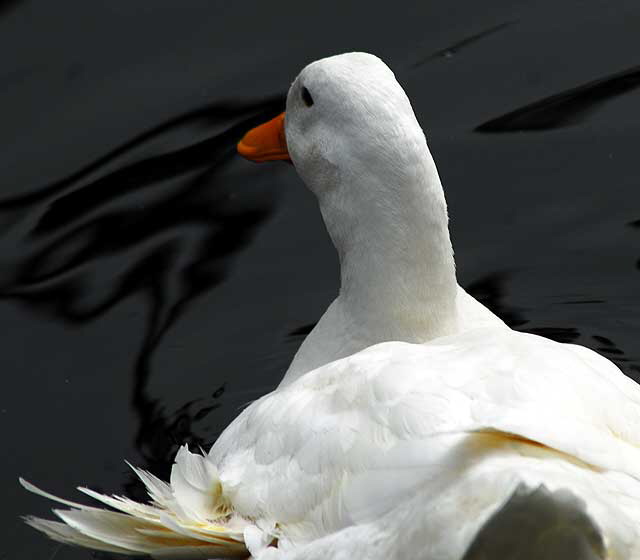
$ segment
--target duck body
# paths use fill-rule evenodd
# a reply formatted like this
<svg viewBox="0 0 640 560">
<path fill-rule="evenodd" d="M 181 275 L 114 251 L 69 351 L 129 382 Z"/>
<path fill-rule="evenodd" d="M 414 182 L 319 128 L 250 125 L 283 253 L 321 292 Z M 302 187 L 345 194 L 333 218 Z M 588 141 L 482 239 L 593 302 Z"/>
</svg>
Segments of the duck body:
<svg viewBox="0 0 640 560">
<path fill-rule="evenodd" d="M 240 515 L 259 515 L 262 524 L 278 523 L 279 547 L 285 558 L 325 557 L 334 547 L 343 548 L 345 557 L 461 559 L 480 529 L 521 487 L 568 492 L 578 500 L 575 511 L 586 514 L 602 534 L 609 558 L 637 558 L 640 511 L 640 442 L 640 389 L 607 360 L 582 347 L 557 343 L 531 334 L 518 333 L 502 326 L 481 327 L 421 344 L 385 342 L 319 368 L 253 403 L 227 429 L 209 453 L 220 469 L 224 488 Z"/>
<path fill-rule="evenodd" d="M 640 388 L 608 360 L 587 349 L 513 331 L 457 284 L 444 191 L 424 136 L 406 96 L 386 64 L 370 54 L 350 53 L 313 62 L 300 73 L 289 89 L 286 114 L 248 133 L 238 146 L 240 154 L 257 161 L 289 159 L 315 196 L 340 260 L 340 292 L 298 352 L 278 388 L 245 408 L 204 457 L 181 448 L 168 485 L 137 469 L 152 498 L 152 505 L 82 490 L 122 513 L 107 512 L 56 498 L 24 482 L 27 488 L 75 509 L 58 513 L 64 523 L 29 518 L 27 522 L 57 540 L 113 552 L 148 554 L 160 558 L 216 558 L 249 555 L 256 559 L 491 560 L 640 560 Z"/>
</svg>

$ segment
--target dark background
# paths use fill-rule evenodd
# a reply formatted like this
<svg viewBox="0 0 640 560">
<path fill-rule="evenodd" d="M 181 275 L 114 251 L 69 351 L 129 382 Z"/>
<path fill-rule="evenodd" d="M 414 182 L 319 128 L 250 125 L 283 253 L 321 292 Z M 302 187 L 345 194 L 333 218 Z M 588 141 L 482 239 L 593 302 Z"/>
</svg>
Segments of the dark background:
<svg viewBox="0 0 640 560">
<path fill-rule="evenodd" d="M 637 0 L 441 2 L 278 2 L 246 1 L 49 2 L 5 1 L 0 4 L 0 364 L 4 383 L 0 396 L 0 435 L 3 445 L 0 559 L 86 559 L 92 553 L 56 545 L 22 524 L 19 514 L 49 515 L 50 504 L 23 491 L 16 482 L 19 474 L 51 491 L 75 498 L 74 486 L 84 484 L 103 491 L 143 496 L 123 458 L 167 477 L 173 453 L 182 441 L 208 446 L 244 405 L 274 387 L 303 337 L 337 292 L 337 264 L 313 198 L 288 164 L 254 165 L 235 156 L 234 145 L 245 130 L 280 111 L 286 89 L 304 63 L 348 50 L 367 50 L 385 59 L 404 86 L 425 129 L 447 193 L 460 282 L 516 328 L 593 347 L 615 361 L 628 375 L 640 379 L 640 264 L 639 154 L 640 120 L 640 5 Z"/>
</svg>

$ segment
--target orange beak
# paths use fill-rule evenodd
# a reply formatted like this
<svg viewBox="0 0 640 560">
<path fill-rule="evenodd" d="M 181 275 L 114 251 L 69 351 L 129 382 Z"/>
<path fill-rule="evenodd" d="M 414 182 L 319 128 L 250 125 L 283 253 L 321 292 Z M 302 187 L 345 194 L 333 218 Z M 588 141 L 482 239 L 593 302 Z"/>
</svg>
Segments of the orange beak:
<svg viewBox="0 0 640 560">
<path fill-rule="evenodd" d="M 285 113 L 284 112 L 271 120 L 248 131 L 237 145 L 238 153 L 245 158 L 257 162 L 283 160 L 291 162 L 287 147 L 284 126 Z"/>
</svg>

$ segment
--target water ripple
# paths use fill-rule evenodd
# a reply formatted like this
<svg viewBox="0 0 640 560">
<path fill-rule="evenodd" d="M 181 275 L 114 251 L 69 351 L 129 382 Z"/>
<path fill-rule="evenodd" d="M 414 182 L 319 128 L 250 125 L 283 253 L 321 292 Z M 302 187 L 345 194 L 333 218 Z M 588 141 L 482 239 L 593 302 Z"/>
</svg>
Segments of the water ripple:
<svg viewBox="0 0 640 560">
<path fill-rule="evenodd" d="M 440 58 L 450 58 L 456 54 L 461 50 L 477 42 L 482 39 L 505 29 L 518 22 L 516 21 L 507 21 L 494 26 L 465 38 L 445 48 L 439 50 L 415 62 L 411 67 L 416 68 L 432 60 Z"/>
<path fill-rule="evenodd" d="M 147 394 L 151 355 L 167 331 L 195 299 L 214 287 L 226 276 L 233 257 L 249 243 L 259 227 L 272 214 L 274 202 L 270 196 L 252 193 L 242 172 L 223 178 L 221 173 L 235 157 L 235 144 L 246 130 L 282 111 L 283 96 L 277 96 L 259 103 L 215 104 L 181 115 L 146 131 L 67 177 L 22 195 L 0 200 L 0 223 L 4 231 L 0 243 L 0 299 L 17 301 L 56 320 L 78 325 L 95 319 L 132 294 L 142 294 L 149 306 L 145 337 L 136 363 L 132 404 L 141 420 L 136 443 L 150 465 L 166 464 L 180 443 L 202 444 L 191 427 L 218 407 L 223 388 L 208 398 L 188 403 L 175 413 L 169 415 L 158 401 Z M 157 144 L 165 145 L 186 126 L 202 131 L 215 128 L 217 132 L 199 141 L 149 156 L 148 151 L 158 151 Z"/>
<path fill-rule="evenodd" d="M 632 91 L 640 86 L 640 66 L 635 66 L 631 68 L 567 90 L 545 98 L 492 119 L 475 128 L 475 132 L 486 133 L 494 133 L 515 132 L 529 130 L 545 130 L 569 126 L 582 122 L 590 115 L 611 99 Z"/>
</svg>

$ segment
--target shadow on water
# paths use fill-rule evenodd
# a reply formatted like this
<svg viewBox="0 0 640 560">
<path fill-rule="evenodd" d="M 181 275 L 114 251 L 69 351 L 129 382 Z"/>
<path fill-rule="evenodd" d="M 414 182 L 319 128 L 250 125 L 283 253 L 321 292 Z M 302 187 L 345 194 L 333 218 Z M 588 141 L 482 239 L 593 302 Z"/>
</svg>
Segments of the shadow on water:
<svg viewBox="0 0 640 560">
<path fill-rule="evenodd" d="M 475 132 L 486 133 L 494 133 L 515 132 L 529 130 L 544 130 L 568 126 L 582 122 L 587 116 L 597 110 L 608 100 L 632 91 L 640 86 L 640 65 L 582 85 L 548 97 L 520 108 L 488 121 L 475 128 Z"/>
<path fill-rule="evenodd" d="M 180 444 L 202 445 L 190 427 L 220 405 L 224 384 L 208 398 L 187 403 L 169 418 L 157 399 L 150 397 L 146 389 L 151 373 L 150 360 L 162 337 L 196 298 L 223 281 L 234 256 L 243 249 L 273 210 L 273 200 L 267 196 L 240 192 L 241 173 L 222 180 L 221 173 L 236 156 L 235 145 L 246 130 L 282 111 L 285 98 L 277 96 L 258 104 L 217 104 L 177 117 L 131 140 L 72 175 L 24 195 L 0 200 L 0 227 L 3 233 L 0 248 L 0 299 L 16 301 L 60 321 L 76 326 L 96 319 L 129 296 L 140 294 L 148 301 L 149 309 L 145 334 L 135 366 L 132 402 L 140 423 L 135 443 L 151 469 L 166 465 Z M 200 132 L 216 129 L 216 133 L 189 145 L 164 151 L 159 155 L 147 156 L 184 131 L 185 127 Z"/>
<path fill-rule="evenodd" d="M 601 531 L 586 512 L 586 504 L 563 490 L 550 491 L 543 485 L 533 488 L 520 483 L 506 502 L 483 524 L 464 554 L 462 560 L 482 560 L 488 558 L 517 558 L 521 560 L 532 560 L 540 558 L 565 558 L 599 560 L 606 558 L 606 547 Z M 561 528 L 552 531 L 549 527 Z"/>
</svg>

